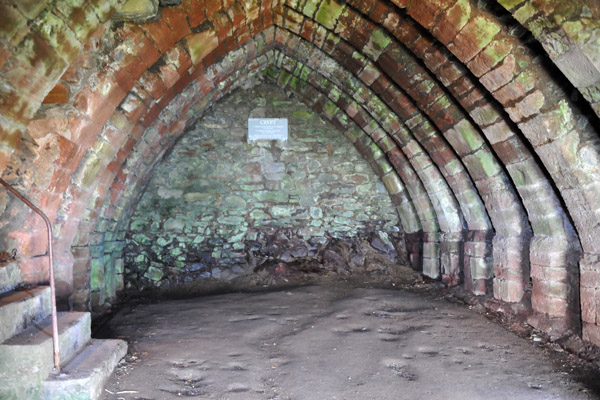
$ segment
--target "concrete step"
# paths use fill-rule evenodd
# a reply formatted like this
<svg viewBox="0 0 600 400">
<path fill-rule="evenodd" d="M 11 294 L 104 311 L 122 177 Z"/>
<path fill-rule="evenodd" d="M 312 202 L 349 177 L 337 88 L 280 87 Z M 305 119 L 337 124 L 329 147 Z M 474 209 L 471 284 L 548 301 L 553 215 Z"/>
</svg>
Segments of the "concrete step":
<svg viewBox="0 0 600 400">
<path fill-rule="evenodd" d="M 34 399 L 39 398 L 39 393 L 42 382 L 49 376 L 53 369 L 53 355 L 51 317 L 47 318 L 31 326 L 19 334 L 3 342 L 0 346 L 0 380 L 0 399 Z M 90 341 L 91 327 L 90 313 L 76 312 L 59 313 L 58 318 L 59 340 L 61 365 L 65 364 L 70 360 Z"/>
<path fill-rule="evenodd" d="M 3 293 L 14 290 L 21 282 L 21 277 L 20 270 L 16 261 L 8 261 L 10 262 L 0 263 L 0 293 Z"/>
<path fill-rule="evenodd" d="M 122 340 L 100 340 L 92 339 L 88 345 L 66 365 L 62 368 L 61 375 L 52 375 L 42 384 L 41 399 L 48 400 L 96 400 L 102 397 L 104 386 L 114 371 L 119 361 L 127 354 L 127 343 Z"/>
<path fill-rule="evenodd" d="M 0 343 L 20 333 L 33 324 L 46 318 L 51 313 L 51 307 L 50 288 L 42 286 L 27 290 L 7 292 L 0 294 Z"/>
</svg>

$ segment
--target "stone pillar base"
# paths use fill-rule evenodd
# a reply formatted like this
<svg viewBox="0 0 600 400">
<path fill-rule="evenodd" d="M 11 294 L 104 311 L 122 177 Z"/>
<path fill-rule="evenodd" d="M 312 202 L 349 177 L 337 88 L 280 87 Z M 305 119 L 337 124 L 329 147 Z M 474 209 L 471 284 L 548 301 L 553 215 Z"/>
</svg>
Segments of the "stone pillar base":
<svg viewBox="0 0 600 400">
<path fill-rule="evenodd" d="M 491 283 L 493 276 L 492 239 L 494 235 L 494 231 L 470 231 L 465 235 L 464 248 L 464 264 L 463 268 L 464 284 L 465 289 L 476 295 L 485 295 L 491 292 Z"/>
</svg>

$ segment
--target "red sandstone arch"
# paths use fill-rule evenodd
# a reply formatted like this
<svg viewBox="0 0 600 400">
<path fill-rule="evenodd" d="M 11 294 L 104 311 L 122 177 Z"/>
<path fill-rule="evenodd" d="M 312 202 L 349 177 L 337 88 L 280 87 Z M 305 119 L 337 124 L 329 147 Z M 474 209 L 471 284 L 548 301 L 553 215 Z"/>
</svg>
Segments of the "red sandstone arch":
<svg viewBox="0 0 600 400">
<path fill-rule="evenodd" d="M 507 172 L 497 183 L 510 186 L 509 174 L 516 189 L 509 197 L 479 188 L 488 205 L 488 211 L 519 203 L 518 192 L 535 234 L 529 250 L 520 251 L 525 257 L 511 262 L 508 243 L 496 243 L 495 261 L 522 284 L 529 278 L 525 263 L 532 261 L 534 310 L 541 316 L 562 321 L 577 313 L 573 303 L 581 292 L 584 338 L 600 343 L 600 335 L 596 320 L 598 249 L 597 233 L 598 155 L 597 133 L 563 91 L 530 51 L 488 10 L 478 9 L 465 0 L 453 1 L 336 2 L 332 0 L 308 1 L 300 11 L 295 0 L 283 6 L 264 1 L 259 5 L 232 1 L 210 8 L 208 2 L 187 0 L 179 7 L 164 8 L 160 21 L 139 25 L 127 23 L 117 29 L 121 42 L 113 50 L 103 68 L 89 68 L 90 57 L 81 49 L 95 50 L 104 26 L 90 39 L 95 28 L 115 10 L 108 3 L 91 1 L 78 9 L 52 10 L 21 4 L 6 9 L 12 27 L 1 36 L 0 70 L 5 83 L 0 101 L 2 141 L 0 160 L 6 175 L 22 186 L 54 220 L 64 291 L 75 290 L 77 304 L 86 304 L 86 293 L 81 291 L 94 258 L 88 255 L 103 244 L 115 243 L 128 211 L 118 200 L 125 196 L 132 202 L 147 176 L 127 165 L 152 165 L 187 125 L 168 109 L 185 114 L 194 103 L 200 111 L 236 83 L 214 69 L 217 64 L 232 73 L 246 63 L 255 70 L 266 64 L 253 38 L 274 24 L 291 30 L 339 60 L 355 51 L 362 59 L 344 66 L 372 88 L 408 127 L 430 138 L 432 131 L 449 129 L 445 116 L 478 124 L 489 147 L 480 154 L 497 154 Z M 42 228 L 31 217 L 21 229 L 12 229 L 9 234 L 19 248 L 23 273 L 33 280 L 44 280 L 39 255 L 44 253 L 43 247 L 35 244 Z M 45 110 L 46 117 L 33 119 L 44 97 L 61 78 L 73 87 L 87 82 L 68 105 Z M 412 53 L 394 53 L 387 66 L 374 55 L 372 36 L 384 34 L 394 38 Z M 579 81 L 561 55 L 550 54 L 595 109 L 593 74 Z M 534 1 L 524 1 L 510 10 L 532 30 L 538 20 L 547 21 L 556 9 L 549 7 L 527 19 L 524 11 L 538 4 Z M 448 173 L 444 175 L 463 212 L 468 200 L 464 195 L 465 186 Z M 580 51 L 590 63 L 596 65 L 589 51 L 591 39 L 571 39 L 569 52 Z M 392 80 L 414 99 L 414 114 L 402 114 L 410 102 L 394 102 L 402 93 L 389 88 Z M 523 238 L 521 228 L 492 219 L 493 227 L 510 237 Z M 280 30 L 261 45 L 291 49 L 290 41 Z M 442 142 L 430 139 L 421 144 L 433 159 L 446 154 L 435 150 Z M 234 57 L 231 64 L 215 61 L 246 44 L 246 57 Z M 395 70 L 430 75 L 425 79 L 400 80 Z M 583 248 L 580 292 L 577 279 L 577 238 Z M 504 296 L 496 286 L 496 297 L 510 301 L 519 299 L 525 287 L 520 286 L 515 296 Z M 414 189 L 408 198 L 426 200 L 423 189 Z M 478 77 L 482 86 L 460 71 L 465 68 Z M 462 153 L 456 140 L 452 143 L 458 155 L 472 158 L 472 154 Z M 430 82 L 437 85 L 432 98 L 425 92 Z M 56 22 L 50 30 L 40 29 L 46 19 Z M 425 189 L 436 180 L 420 176 Z M 395 150 L 397 166 L 408 165 Z M 422 216 L 432 207 L 418 205 Z M 475 182 L 480 182 L 472 166 L 469 171 Z M 404 180 L 415 179 L 404 169 Z M 502 118 L 505 111 L 515 125 Z M 498 103 L 490 102 L 485 96 L 492 95 Z M 538 38 L 546 38 L 539 30 L 534 32 Z M 564 22 L 560 28 L 567 32 L 569 25 Z M 437 239 L 425 237 L 425 242 L 434 243 Z M 546 330 L 552 325 L 538 322 Z M 376 63 L 384 74 L 377 75 Z"/>
</svg>

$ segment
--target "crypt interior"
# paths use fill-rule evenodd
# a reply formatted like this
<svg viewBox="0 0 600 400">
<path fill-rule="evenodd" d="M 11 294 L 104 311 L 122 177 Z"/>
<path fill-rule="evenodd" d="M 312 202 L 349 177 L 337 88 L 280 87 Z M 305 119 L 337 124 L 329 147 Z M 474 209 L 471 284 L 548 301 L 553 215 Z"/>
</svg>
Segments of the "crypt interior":
<svg viewBox="0 0 600 400">
<path fill-rule="evenodd" d="M 57 309 L 62 364 L 80 356 L 82 347 L 111 356 L 100 362 L 108 372 L 86 398 L 101 398 L 104 384 L 128 348 L 120 339 L 90 339 L 91 318 L 104 318 L 124 298 L 162 298 L 289 287 L 338 279 L 369 281 L 370 285 L 400 286 L 415 282 L 454 294 L 473 306 L 517 320 L 554 342 L 578 341 L 585 347 L 600 346 L 600 3 L 593 0 L 5 0 L 0 3 L 0 162 L 2 180 L 39 207 L 52 227 L 52 252 L 44 219 L 8 190 L 0 188 L 0 358 L 15 361 L 0 368 L 0 399 L 66 398 L 65 383 L 52 373 L 52 342 L 41 338 L 35 350 L 25 347 L 23 336 L 48 327 L 54 296 Z M 290 124 L 287 141 L 247 140 L 247 118 L 287 118 Z M 49 288 L 52 258 L 55 297 Z M 74 390 L 83 392 L 92 385 L 87 381 Z M 388 363 L 398 374 L 403 367 Z"/>
</svg>

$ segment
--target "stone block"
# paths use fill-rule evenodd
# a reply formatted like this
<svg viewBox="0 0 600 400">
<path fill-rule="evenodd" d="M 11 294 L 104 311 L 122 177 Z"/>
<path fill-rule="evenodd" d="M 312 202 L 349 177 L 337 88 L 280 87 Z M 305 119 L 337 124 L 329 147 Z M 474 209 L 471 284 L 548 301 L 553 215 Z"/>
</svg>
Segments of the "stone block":
<svg viewBox="0 0 600 400">
<path fill-rule="evenodd" d="M 42 398 L 61 400 L 70 400 L 74 399 L 87 400 L 96 400 L 102 397 L 104 387 L 119 362 L 127 354 L 127 343 L 122 340 L 98 340 L 92 339 L 88 344 L 76 357 L 63 367 L 64 373 L 56 377 L 52 377 L 44 382 L 40 391 Z"/>
<path fill-rule="evenodd" d="M 363 48 L 363 54 L 367 55 L 372 61 L 377 61 L 382 52 L 384 52 L 387 46 L 391 43 L 391 39 L 385 31 L 381 29 L 376 29 L 371 34 L 367 43 Z"/>
<path fill-rule="evenodd" d="M 205 57 L 216 49 L 219 43 L 219 40 L 214 31 L 208 29 L 198 33 L 190 35 L 186 38 L 186 42 L 191 59 L 194 65 L 199 64 Z"/>
<path fill-rule="evenodd" d="M 71 29 L 72 25 L 72 21 L 67 17 L 57 14 L 55 10 L 51 11 L 47 9 L 40 14 L 40 17 L 30 23 L 30 29 L 38 34 L 48 44 L 55 49 L 59 56 L 68 63 L 75 59 L 82 49 L 83 46 Z"/>
<path fill-rule="evenodd" d="M 580 288 L 580 292 L 581 318 L 584 323 L 595 324 L 598 322 L 598 294 L 596 288 L 582 287 Z"/>
<path fill-rule="evenodd" d="M 493 288 L 494 298 L 503 301 L 510 303 L 516 303 L 521 302 L 525 294 L 526 284 L 518 280 L 506 279 L 495 277 L 493 280 Z"/>
<path fill-rule="evenodd" d="M 524 96 L 538 86 L 539 80 L 533 71 L 523 71 L 510 82 L 495 92 L 494 97 L 502 104 L 508 104 L 513 102 Z"/>
<path fill-rule="evenodd" d="M 18 335 L 0 344 L 0 354 L 5 362 L 0 365 L 0 374 L 3 384 L 0 388 L 0 397 L 11 398 L 29 398 L 28 393 L 36 392 L 44 379 L 50 375 L 53 365 L 52 349 L 51 318 L 47 318 L 28 328 Z M 61 364 L 71 359 L 90 340 L 91 320 L 89 313 L 71 312 L 73 313 L 58 313 L 58 327 Z"/>
<path fill-rule="evenodd" d="M 432 258 L 422 257 L 422 273 L 430 278 L 434 279 L 438 279 L 440 276 L 440 262 L 439 258 Z"/>
<path fill-rule="evenodd" d="M 58 83 L 46 96 L 43 101 L 43 104 L 63 104 L 69 102 L 69 98 L 70 90 L 68 86 L 60 83 Z"/>
<path fill-rule="evenodd" d="M 491 92 L 494 92 L 498 89 L 512 81 L 514 76 L 516 72 L 516 61 L 515 57 L 511 54 L 506 57 L 503 61 L 502 64 L 493 70 L 487 73 L 480 78 L 480 82 Z"/>
<path fill-rule="evenodd" d="M 40 286 L 32 289 L 21 291 L 11 291 L 0 294 L 0 317 L 3 322 L 0 328 L 0 343 L 20 333 L 31 325 L 46 318 L 50 313 L 50 287 Z"/>
<path fill-rule="evenodd" d="M 370 18 L 376 23 L 381 24 L 386 19 L 394 12 L 394 7 L 381 2 L 376 2 L 373 7 L 369 13 Z"/>
<path fill-rule="evenodd" d="M 455 126 L 444 134 L 444 135 L 457 153 L 462 156 L 463 155 L 468 154 L 480 148 L 484 143 L 477 129 L 466 119 L 461 119 Z"/>
<path fill-rule="evenodd" d="M 509 237 L 495 236 L 493 240 L 493 248 L 494 268 L 496 276 L 504 278 L 508 278 L 513 277 L 518 278 L 524 281 L 529 279 L 529 240 L 525 237 Z"/>
<path fill-rule="evenodd" d="M 506 166 L 525 160 L 531 160 L 529 151 L 521 140 L 517 137 L 514 137 L 506 141 L 497 143 L 492 147 L 500 159 Z M 518 177 L 516 180 L 513 176 L 513 180 L 518 187 L 520 183 Z M 532 170 L 537 172 L 537 167 Z"/>
<path fill-rule="evenodd" d="M 554 62 L 572 84 L 576 87 L 585 87 L 597 84 L 600 79 L 600 74 L 597 68 L 584 52 L 577 46 L 572 46 L 568 51 L 553 59 Z"/>
<path fill-rule="evenodd" d="M 464 161 L 474 181 L 485 179 L 494 176 L 501 172 L 501 168 L 495 156 L 486 148 L 482 148 L 474 153 L 464 157 Z"/>
<path fill-rule="evenodd" d="M 381 178 L 388 191 L 391 195 L 398 194 L 404 192 L 404 187 L 399 178 L 395 173 L 391 172 Z"/>
<path fill-rule="evenodd" d="M 438 21 L 432 30 L 437 39 L 446 45 L 454 40 L 459 31 L 467 24 L 471 16 L 471 6 L 469 0 L 458 0 L 452 7 L 448 8 L 446 12 Z"/>
<path fill-rule="evenodd" d="M 437 1 L 433 2 L 423 2 L 411 3 L 408 8 L 408 14 L 413 18 L 421 25 L 426 28 L 430 28 L 436 20 L 438 15 L 444 12 L 452 3 L 451 1 Z"/>
<path fill-rule="evenodd" d="M 443 282 L 450 286 L 455 286 L 460 282 L 461 272 L 463 266 L 462 257 L 462 253 L 449 252 L 442 249 L 440 258 L 441 262 L 441 268 L 442 278 Z"/>
<path fill-rule="evenodd" d="M 570 266 L 575 268 L 578 264 L 581 253 L 578 244 L 566 238 L 560 237 L 555 238 L 534 236 L 531 241 L 530 248 L 530 258 L 532 263 L 542 265 L 547 268 L 563 267 L 567 268 Z M 582 267 L 582 271 L 586 268 Z"/>
<path fill-rule="evenodd" d="M 466 241 L 464 244 L 464 249 L 465 255 L 470 257 L 487 258 L 491 258 L 492 254 L 492 247 L 491 243 L 487 242 L 471 241 Z"/>
<path fill-rule="evenodd" d="M 342 4 L 335 0 L 323 0 L 319 8 L 316 12 L 314 19 L 322 25 L 331 30 L 335 27 L 337 20 L 340 16 L 346 7 L 344 4 Z"/>
<path fill-rule="evenodd" d="M 595 289 L 598 285 L 600 281 L 595 280 L 598 278 L 598 274 L 600 274 L 600 256 L 590 254 L 586 254 L 583 258 L 580 263 L 581 279 L 581 288 L 590 288 Z"/>
<path fill-rule="evenodd" d="M 4 263 L 0 265 L 0 294 L 10 291 L 14 290 L 21 281 L 21 274 L 18 263 L 15 261 L 10 261 Z"/>
<path fill-rule="evenodd" d="M 494 124 L 484 128 L 483 131 L 490 144 L 494 145 L 493 144 L 504 141 L 515 135 L 514 133 L 508 124 L 501 120 Z"/>
<path fill-rule="evenodd" d="M 545 98 L 543 94 L 540 90 L 536 90 L 527 96 L 519 102 L 513 106 L 506 108 L 506 110 L 512 120 L 517 123 L 538 113 L 545 104 Z"/>
<path fill-rule="evenodd" d="M 494 68 L 501 62 L 512 52 L 513 45 L 509 39 L 501 39 L 499 40 L 494 40 L 480 53 L 468 64 L 469 68 L 475 76 L 480 77 Z"/>
<path fill-rule="evenodd" d="M 549 317 L 554 318 L 564 318 L 568 317 L 569 313 L 569 305 L 568 301 L 564 298 L 560 297 L 551 297 L 547 299 L 548 307 L 548 313 Z"/>
<path fill-rule="evenodd" d="M 48 241 L 47 238 L 47 234 L 45 230 L 28 231 L 28 230 L 21 229 L 12 231 L 8 234 L 9 240 L 9 248 L 16 248 L 18 257 L 22 257 L 26 258 L 30 257 L 39 256 L 45 254 L 47 250 Z"/>
<path fill-rule="evenodd" d="M 470 274 L 473 280 L 488 279 L 494 277 L 493 273 L 494 269 L 492 263 L 492 259 L 484 257 L 475 257 L 469 256 L 468 259 Z"/>
<path fill-rule="evenodd" d="M 305 18 L 304 18 L 302 14 L 298 13 L 291 9 L 288 9 L 285 15 L 284 20 L 284 27 L 297 34 L 300 34 L 302 23 Z"/>
<path fill-rule="evenodd" d="M 585 323 L 584 321 L 582 330 L 583 336 L 583 340 L 591 343 L 597 345 L 595 346 L 600 346 L 600 326 L 592 323 Z"/>
<path fill-rule="evenodd" d="M 440 80 L 444 86 L 450 86 L 464 76 L 466 71 L 464 69 L 460 64 L 453 62 L 447 61 L 440 69 L 438 74 Z"/>
<path fill-rule="evenodd" d="M 500 25 L 494 21 L 482 15 L 472 17 L 455 37 L 452 44 L 448 46 L 449 50 L 453 52 L 458 58 L 464 62 L 468 62 L 489 44 L 500 30 Z"/>
<path fill-rule="evenodd" d="M 439 243 L 435 242 L 423 242 L 423 257 L 426 258 L 435 259 L 439 259 L 440 255 L 440 248 Z"/>
</svg>

